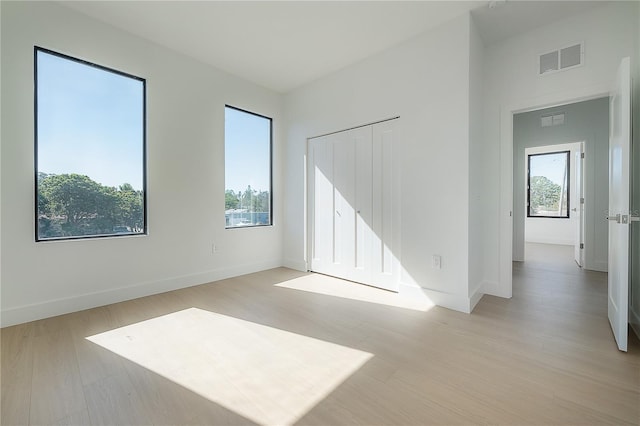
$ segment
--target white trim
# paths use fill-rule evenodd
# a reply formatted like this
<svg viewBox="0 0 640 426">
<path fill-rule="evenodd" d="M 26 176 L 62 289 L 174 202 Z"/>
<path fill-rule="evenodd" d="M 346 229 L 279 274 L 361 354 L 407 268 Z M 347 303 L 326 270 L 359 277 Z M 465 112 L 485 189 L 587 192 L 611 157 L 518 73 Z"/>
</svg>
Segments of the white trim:
<svg viewBox="0 0 640 426">
<path fill-rule="evenodd" d="M 525 112 L 574 103 L 608 96 L 611 88 L 610 84 L 598 84 L 564 92 L 560 92 L 526 100 L 516 101 L 501 107 L 500 120 L 500 171 L 499 224 L 499 284 L 491 294 L 498 296 L 508 298 L 512 297 L 513 223 L 511 215 L 513 211 L 513 117 L 515 113 Z"/>
<path fill-rule="evenodd" d="M 472 312 L 481 299 L 485 293 L 485 288 L 490 284 L 487 282 L 482 280 L 470 294 L 469 301 L 469 311 Z"/>
<path fill-rule="evenodd" d="M 544 238 L 530 237 L 525 240 L 525 244 L 528 243 L 546 244 L 553 245 L 558 245 L 569 246 L 573 247 L 575 245 L 575 241 L 572 239 L 568 240 L 553 238 Z"/>
<path fill-rule="evenodd" d="M 608 272 L 608 263 L 603 261 L 598 261 L 591 264 L 589 268 L 584 268 L 593 271 Z"/>
<path fill-rule="evenodd" d="M 465 313 L 470 314 L 474 308 L 484 295 L 484 287 L 490 283 L 482 282 L 478 284 L 470 297 L 466 297 L 462 295 L 448 293 L 430 289 L 416 285 L 400 282 L 399 294 L 405 297 L 416 299 L 428 298 L 430 302 L 437 306 L 446 308 Z"/>
<path fill-rule="evenodd" d="M 0 312 L 1 326 L 4 327 L 55 316 L 125 301 L 184 288 L 208 283 L 224 279 L 274 268 L 281 266 L 281 261 L 271 260 L 192 274 L 155 281 L 138 283 L 134 285 L 52 300 L 5 309 Z"/>
<path fill-rule="evenodd" d="M 403 283 L 401 281 L 399 293 L 400 295 L 418 299 L 426 297 L 435 305 L 446 308 L 465 313 L 470 313 L 469 304 L 469 298 L 461 295 L 447 293 L 429 289 L 415 285 Z"/>
<path fill-rule="evenodd" d="M 303 272 L 308 272 L 308 265 L 306 261 L 305 260 L 285 259 L 282 266 L 291 269 Z"/>
</svg>

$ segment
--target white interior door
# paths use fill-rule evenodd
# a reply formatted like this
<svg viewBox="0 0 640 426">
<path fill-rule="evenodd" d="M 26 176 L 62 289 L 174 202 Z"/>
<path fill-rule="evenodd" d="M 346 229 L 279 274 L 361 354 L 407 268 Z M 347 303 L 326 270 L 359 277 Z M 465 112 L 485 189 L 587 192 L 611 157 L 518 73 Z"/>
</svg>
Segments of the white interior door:
<svg viewBox="0 0 640 426">
<path fill-rule="evenodd" d="M 629 276 L 630 172 L 631 101 L 630 58 L 623 59 L 618 69 L 616 84 L 610 98 L 609 191 L 609 210 L 608 214 L 609 224 L 608 293 L 608 316 L 618 347 L 622 352 L 627 350 Z"/>
<path fill-rule="evenodd" d="M 574 249 L 574 255 L 576 263 L 581 267 L 584 265 L 584 189 L 583 180 L 584 172 L 583 167 L 584 143 L 580 143 L 580 147 L 579 151 L 575 153 L 575 171 L 574 188 L 575 200 L 572 212 L 576 226 Z"/>
</svg>

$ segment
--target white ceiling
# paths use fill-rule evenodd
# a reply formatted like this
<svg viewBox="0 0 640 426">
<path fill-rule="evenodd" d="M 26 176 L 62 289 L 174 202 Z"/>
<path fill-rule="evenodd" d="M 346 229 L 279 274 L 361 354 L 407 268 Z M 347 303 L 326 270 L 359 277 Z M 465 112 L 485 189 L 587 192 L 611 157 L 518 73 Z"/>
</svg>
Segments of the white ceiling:
<svg viewBox="0 0 640 426">
<path fill-rule="evenodd" d="M 490 44 L 533 29 L 549 23 L 584 11 L 590 8 L 605 5 L 608 1 L 575 0 L 563 1 L 550 0 L 526 1 L 511 0 L 509 1 L 497 1 L 493 8 L 488 7 L 477 8 L 472 11 L 472 15 L 485 44 Z"/>
<path fill-rule="evenodd" d="M 419 34 L 444 22 L 471 10 L 485 42 L 492 42 L 593 6 L 598 2 L 578 1 L 510 1 L 490 9 L 486 1 L 189 1 L 60 1 L 66 6 L 119 28 L 276 91 L 284 93 L 365 58 Z"/>
</svg>

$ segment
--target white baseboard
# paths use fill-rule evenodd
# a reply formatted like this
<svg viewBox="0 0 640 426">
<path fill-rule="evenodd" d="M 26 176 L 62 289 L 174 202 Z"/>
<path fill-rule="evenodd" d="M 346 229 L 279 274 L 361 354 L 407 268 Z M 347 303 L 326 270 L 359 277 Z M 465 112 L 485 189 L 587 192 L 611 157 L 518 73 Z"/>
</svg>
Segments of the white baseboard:
<svg viewBox="0 0 640 426">
<path fill-rule="evenodd" d="M 307 262 L 303 260 L 287 259 L 285 259 L 282 266 L 295 270 L 303 272 L 307 272 L 308 270 Z"/>
<path fill-rule="evenodd" d="M 410 284 L 400 283 L 400 287 L 399 292 L 401 295 L 413 298 L 427 298 L 435 305 L 443 307 L 465 313 L 471 313 L 469 298 L 459 295 L 441 292 Z"/>
<path fill-rule="evenodd" d="M 51 300 L 43 302 L 4 309 L 0 313 L 0 325 L 4 327 L 79 311 L 151 295 L 207 283 L 246 274 L 257 272 L 282 266 L 282 262 L 278 260 L 271 260 L 213 270 L 150 282 L 143 282 L 128 286 L 75 296 Z"/>
<path fill-rule="evenodd" d="M 584 269 L 602 272 L 608 272 L 608 264 L 605 260 L 604 262 L 594 262 L 591 264 L 586 264 L 586 261 L 585 264 Z"/>
<path fill-rule="evenodd" d="M 531 238 L 525 239 L 525 243 L 537 243 L 541 244 L 560 245 L 564 245 L 573 246 L 575 242 L 574 240 L 570 239 L 571 240 L 566 240 L 551 238 L 539 238 L 533 237 L 535 238 Z"/>
<path fill-rule="evenodd" d="M 469 301 L 469 309 L 471 313 L 475 307 L 484 295 L 485 293 L 485 288 L 489 286 L 489 283 L 485 281 L 481 281 L 481 282 L 477 284 L 475 288 L 470 292 Z"/>
<path fill-rule="evenodd" d="M 485 295 L 489 295 L 504 298 L 510 298 L 513 296 L 510 294 L 506 294 L 505 289 L 501 288 L 500 284 L 497 282 L 489 281 L 485 281 L 483 287 L 483 291 Z"/>
</svg>

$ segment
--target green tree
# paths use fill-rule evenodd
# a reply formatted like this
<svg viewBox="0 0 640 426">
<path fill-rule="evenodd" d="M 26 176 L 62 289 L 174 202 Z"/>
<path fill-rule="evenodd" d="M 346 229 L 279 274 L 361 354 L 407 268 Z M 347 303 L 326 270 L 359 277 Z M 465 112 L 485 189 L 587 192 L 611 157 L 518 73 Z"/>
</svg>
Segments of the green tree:
<svg viewBox="0 0 640 426">
<path fill-rule="evenodd" d="M 238 197 L 233 190 L 228 189 L 226 190 L 225 191 L 225 210 L 233 209 L 237 209 L 239 205 L 239 199 Z"/>
<path fill-rule="evenodd" d="M 45 216 L 50 214 L 50 203 L 48 199 L 44 193 L 41 184 L 41 182 L 49 176 L 45 173 L 39 172 L 37 177 L 38 181 L 38 185 L 37 186 L 38 190 L 37 194 L 38 214 L 40 216 Z"/>
<path fill-rule="evenodd" d="M 102 189 L 102 186 L 85 175 L 73 174 L 64 174 L 60 175 L 49 175 L 40 182 L 40 188 L 43 196 L 49 203 L 50 214 L 64 216 L 66 223 L 77 223 L 84 219 L 95 216 L 100 208 L 104 208 L 110 202 L 105 197 L 105 193 Z"/>
<path fill-rule="evenodd" d="M 270 201 L 270 195 L 269 191 L 260 191 L 257 196 L 257 202 L 256 211 L 259 212 L 269 212 L 270 210 L 269 206 L 270 206 L 271 199 Z"/>
<path fill-rule="evenodd" d="M 250 185 L 248 185 L 246 190 L 241 195 L 241 204 L 242 208 L 247 209 L 250 211 L 255 211 L 256 205 L 257 204 L 256 191 L 252 189 Z"/>
<path fill-rule="evenodd" d="M 557 210 L 562 190 L 561 186 L 553 182 L 544 176 L 533 176 L 530 180 L 530 209 L 536 212 L 540 210 Z"/>
<path fill-rule="evenodd" d="M 133 231 L 137 232 L 143 229 L 144 223 L 144 195 L 142 191 L 136 191 L 129 183 L 124 183 L 117 188 L 104 186 L 83 175 L 75 174 L 49 175 L 40 172 L 38 176 L 38 213 L 39 235 L 46 237 L 58 237 L 68 235 L 90 235 L 109 234 L 113 232 L 116 225 L 127 226 Z"/>
<path fill-rule="evenodd" d="M 129 227 L 135 231 L 141 230 L 143 226 L 143 217 L 144 213 L 143 204 L 143 195 L 142 191 L 135 191 L 131 184 L 125 183 L 119 187 L 119 191 L 115 191 L 116 200 L 116 222 Z"/>
</svg>

